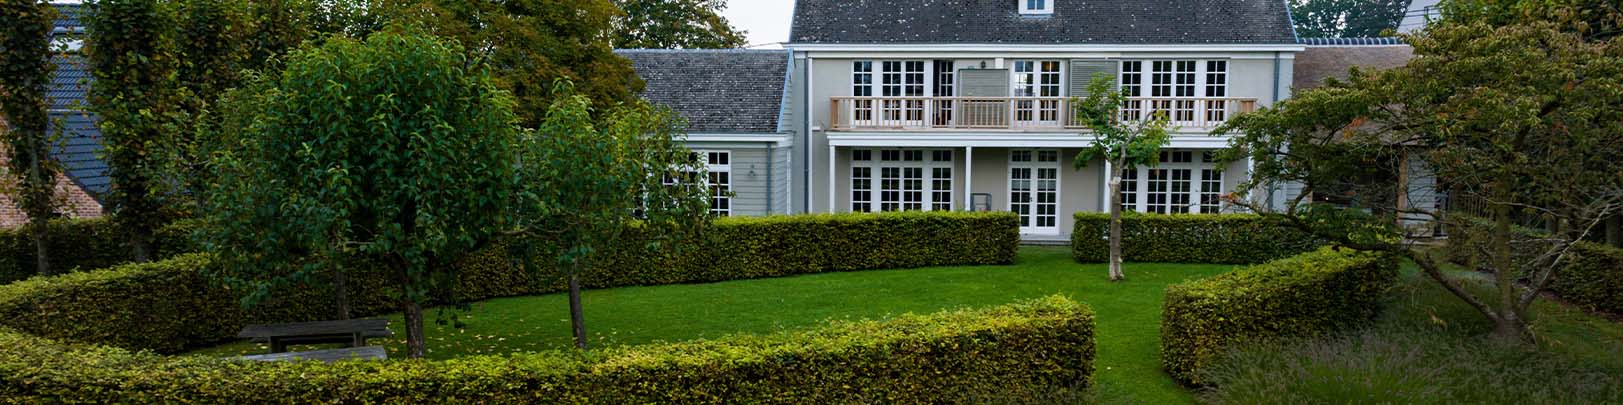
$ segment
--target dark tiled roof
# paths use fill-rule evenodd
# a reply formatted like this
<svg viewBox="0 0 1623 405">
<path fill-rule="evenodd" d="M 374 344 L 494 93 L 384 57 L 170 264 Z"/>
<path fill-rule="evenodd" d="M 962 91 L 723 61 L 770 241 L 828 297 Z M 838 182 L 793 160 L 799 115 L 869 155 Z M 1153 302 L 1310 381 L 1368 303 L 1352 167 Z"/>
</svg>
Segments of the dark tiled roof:
<svg viewBox="0 0 1623 405">
<path fill-rule="evenodd" d="M 780 128 L 790 55 L 786 51 L 774 50 L 616 50 L 617 54 L 630 59 L 637 73 L 647 84 L 643 97 L 651 102 L 671 108 L 687 119 L 689 133 L 777 133 Z"/>
<path fill-rule="evenodd" d="M 88 67 L 84 58 L 75 54 L 53 57 L 56 68 L 52 75 L 52 83 L 47 93 L 53 132 L 60 129 L 60 143 L 54 151 L 55 158 L 61 163 L 69 178 L 99 199 L 109 190 L 109 179 L 106 174 L 107 166 L 100 156 L 102 149 L 101 134 L 96 125 L 98 119 L 96 115 L 88 112 L 87 94 L 90 78 Z M 77 4 L 57 4 L 59 15 L 52 36 L 71 36 L 82 34 L 83 28 L 80 19 L 84 8 Z"/>
<path fill-rule="evenodd" d="M 1413 56 L 1413 50 L 1405 44 L 1395 46 L 1309 46 L 1306 50 L 1295 55 L 1293 86 L 1296 91 L 1318 87 L 1324 84 L 1327 78 L 1345 78 L 1348 74 L 1349 69 L 1355 66 L 1371 69 L 1387 69 L 1405 65 Z"/>
<path fill-rule="evenodd" d="M 825 44 L 946 43 L 1015 44 L 1296 44 L 1296 39 L 1284 0 L 1054 0 L 1054 13 L 1049 16 L 1023 16 L 1018 13 L 1016 0 L 798 0 L 790 39 L 791 43 Z"/>
<path fill-rule="evenodd" d="M 1300 38 L 1298 43 L 1309 46 L 1361 46 L 1404 45 L 1408 44 L 1402 38 L 1394 37 L 1355 37 L 1353 38 Z"/>
</svg>

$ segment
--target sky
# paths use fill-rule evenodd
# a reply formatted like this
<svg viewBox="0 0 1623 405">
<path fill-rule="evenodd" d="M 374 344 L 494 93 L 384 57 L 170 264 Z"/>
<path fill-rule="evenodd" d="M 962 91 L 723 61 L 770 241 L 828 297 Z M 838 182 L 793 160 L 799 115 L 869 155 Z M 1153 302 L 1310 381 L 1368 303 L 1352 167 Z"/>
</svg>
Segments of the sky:
<svg viewBox="0 0 1623 405">
<path fill-rule="evenodd" d="M 767 45 L 755 47 L 777 48 L 776 44 L 787 41 L 792 18 L 792 10 L 794 6 L 794 0 L 730 0 L 723 14 L 734 27 L 747 31 L 749 45 Z"/>
</svg>

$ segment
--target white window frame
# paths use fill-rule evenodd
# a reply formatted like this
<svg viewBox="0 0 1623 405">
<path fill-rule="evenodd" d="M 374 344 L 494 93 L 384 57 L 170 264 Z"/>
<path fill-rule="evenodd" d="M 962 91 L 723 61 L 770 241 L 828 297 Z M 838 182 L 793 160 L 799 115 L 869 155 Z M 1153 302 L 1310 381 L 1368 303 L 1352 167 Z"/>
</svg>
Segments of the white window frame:
<svg viewBox="0 0 1623 405">
<path fill-rule="evenodd" d="M 704 171 L 704 185 L 708 191 L 706 198 L 711 214 L 719 217 L 732 216 L 733 212 L 734 200 L 731 164 L 733 158 L 731 150 L 690 150 L 692 154 Z M 688 178 L 697 178 L 698 172 L 684 172 L 682 179 L 667 179 L 663 182 L 668 186 L 681 184 Z"/>
<path fill-rule="evenodd" d="M 954 198 L 957 171 L 956 164 L 958 153 L 950 149 L 882 149 L 864 148 L 852 150 L 851 170 L 852 180 L 848 188 L 851 198 L 848 208 L 853 212 L 920 211 L 951 211 L 956 209 L 957 203 Z M 883 184 L 888 179 L 899 182 L 895 190 L 888 190 Z M 905 174 L 908 169 L 918 169 L 921 175 L 914 180 Z M 884 174 L 886 169 L 899 170 L 899 177 L 892 179 Z M 909 190 L 907 182 L 920 180 L 921 184 L 918 190 Z M 908 193 L 919 193 L 919 201 L 909 201 Z M 867 178 L 859 179 L 854 174 L 866 170 Z M 861 188 L 857 180 L 866 180 L 868 188 Z M 887 198 L 886 191 L 895 191 L 895 199 Z M 886 159 L 887 152 L 893 152 L 896 159 Z M 910 204 L 918 204 L 917 209 L 910 209 Z M 896 209 L 885 209 L 892 205 Z M 944 168 L 946 176 L 941 176 Z M 945 197 L 944 201 L 937 198 Z M 860 198 L 866 196 L 866 201 Z"/>
<path fill-rule="evenodd" d="M 1066 97 L 1068 74 L 1064 61 L 1052 60 L 1029 59 L 1012 61 L 1010 65 L 1010 94 L 1014 104 L 1011 119 L 1016 126 L 1031 127 L 1055 127 L 1060 125 L 1061 107 L 1058 99 Z M 1024 72 L 1020 71 L 1022 64 L 1029 64 L 1030 71 Z M 1053 84 L 1043 83 L 1043 78 L 1056 78 Z M 1056 69 L 1052 71 L 1042 69 L 1051 62 Z M 1049 96 L 1043 94 L 1045 90 L 1052 90 L 1054 94 Z M 1036 99 L 1047 98 L 1050 100 L 1019 100 L 1023 98 L 1031 98 Z M 1021 114 L 1030 114 L 1027 118 L 1021 118 Z"/>
<path fill-rule="evenodd" d="M 1049 15 L 1053 14 L 1054 3 L 1059 0 L 1018 0 L 1019 13 L 1023 15 Z"/>
<path fill-rule="evenodd" d="M 934 96 L 934 60 L 896 59 L 891 60 L 857 60 L 852 62 L 851 88 L 853 97 L 868 98 L 867 100 L 857 100 L 849 107 L 853 124 L 860 126 L 889 126 L 922 127 L 933 113 L 929 99 Z M 919 95 L 907 95 L 907 89 L 916 86 L 922 89 Z M 885 95 L 888 86 L 898 88 L 900 95 Z M 900 82 L 891 85 L 886 82 L 893 74 Z M 919 64 L 923 70 L 910 70 L 911 64 Z M 910 83 L 909 78 L 915 76 L 919 77 L 919 83 Z M 901 70 L 893 71 L 886 69 L 895 65 Z M 911 98 L 908 100 L 893 100 L 899 97 Z M 859 70 L 859 66 L 865 67 L 867 71 Z M 919 119 L 912 119 L 915 113 Z"/>
<path fill-rule="evenodd" d="M 1173 170 L 1188 170 L 1190 175 L 1188 180 L 1189 190 L 1179 193 L 1188 197 L 1188 203 L 1183 205 L 1187 209 L 1186 213 L 1217 214 L 1229 212 L 1231 208 L 1225 203 L 1219 203 L 1214 210 L 1202 198 L 1214 193 L 1204 187 L 1208 185 L 1205 179 L 1208 171 L 1215 175 L 1218 189 L 1215 193 L 1220 197 L 1223 193 L 1223 176 L 1207 151 L 1193 150 L 1162 150 L 1164 155 L 1159 164 L 1153 167 L 1140 167 L 1130 171 L 1130 175 L 1123 177 L 1123 210 L 1150 213 L 1157 213 L 1151 210 L 1151 202 L 1153 181 L 1150 176 L 1152 170 L 1166 170 L 1167 178 L 1160 180 L 1167 182 L 1167 213 L 1179 213 L 1175 205 L 1174 186 L 1171 176 Z M 1187 162 L 1176 162 L 1171 154 L 1187 154 L 1189 158 Z"/>
<path fill-rule="evenodd" d="M 1125 59 L 1118 62 L 1118 88 L 1128 93 L 1129 97 L 1140 100 L 1129 100 L 1123 109 L 1125 119 L 1146 119 L 1155 111 L 1166 111 L 1169 119 L 1176 127 L 1186 122 L 1194 122 L 1197 114 L 1204 114 L 1207 122 L 1219 122 L 1227 118 L 1227 103 L 1220 100 L 1201 102 L 1194 100 L 1205 98 L 1228 98 L 1232 93 L 1229 85 L 1233 65 L 1231 59 L 1159 59 Z M 1167 93 L 1163 95 L 1155 94 L 1157 75 L 1165 75 L 1167 82 L 1160 85 L 1166 87 Z M 1188 96 L 1179 95 L 1180 87 L 1193 86 Z M 1185 63 L 1192 64 L 1192 70 L 1181 70 Z M 1157 70 L 1164 64 L 1169 70 Z M 1186 77 L 1193 83 L 1181 83 Z M 1147 106 L 1143 99 L 1150 99 Z"/>
<path fill-rule="evenodd" d="M 1060 162 L 1064 156 L 1058 149 L 1012 149 L 1008 155 L 1009 168 L 1005 175 L 1005 211 L 1014 212 L 1014 171 L 1025 169 L 1032 170 L 1030 178 L 1031 186 L 1023 191 L 1031 194 L 1030 206 L 1033 212 L 1027 214 L 1031 219 L 1031 224 L 1021 224 L 1020 233 L 1031 235 L 1059 235 L 1063 203 L 1063 171 Z M 1037 197 L 1041 192 L 1037 184 L 1040 178 L 1039 171 L 1045 169 L 1054 170 L 1054 196 L 1052 217 L 1054 222 L 1052 226 L 1036 226 L 1039 216 L 1046 215 L 1038 212 L 1042 204 Z M 1029 160 L 1018 161 L 1015 156 L 1022 153 L 1030 153 Z M 1042 155 L 1052 153 L 1053 161 L 1043 161 Z"/>
</svg>

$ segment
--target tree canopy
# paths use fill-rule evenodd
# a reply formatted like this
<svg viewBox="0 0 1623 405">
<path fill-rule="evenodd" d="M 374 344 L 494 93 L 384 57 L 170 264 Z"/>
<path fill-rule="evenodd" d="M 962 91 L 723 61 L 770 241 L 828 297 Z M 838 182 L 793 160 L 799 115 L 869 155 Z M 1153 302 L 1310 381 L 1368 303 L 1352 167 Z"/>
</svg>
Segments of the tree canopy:
<svg viewBox="0 0 1623 405">
<path fill-rule="evenodd" d="M 51 32 L 57 12 L 48 2 L 36 0 L 2 0 L 0 4 L 0 136 L 7 159 L 7 174 L 18 181 L 6 191 L 20 210 L 27 214 L 29 231 L 36 248 L 37 270 L 40 275 L 50 275 L 52 271 L 46 244 L 47 226 L 56 206 L 56 184 L 59 168 L 50 152 L 53 138 L 50 128 L 46 94 L 55 66 L 52 62 Z"/>
<path fill-rule="evenodd" d="M 1404 67 L 1376 72 L 1354 70 L 1349 79 L 1299 93 L 1269 109 L 1238 117 L 1220 130 L 1238 135 L 1227 158 L 1250 157 L 1254 162 L 1253 186 L 1269 182 L 1304 183 L 1304 193 L 1283 212 L 1270 212 L 1347 247 L 1397 253 L 1413 259 L 1428 274 L 1496 324 L 1502 336 L 1529 336 L 1525 311 L 1576 240 L 1590 234 L 1601 221 L 1623 209 L 1623 173 L 1615 165 L 1623 156 L 1623 91 L 1623 39 L 1594 40 L 1583 12 L 1552 10 L 1547 15 L 1568 15 L 1565 19 L 1484 18 L 1483 14 L 1451 13 L 1418 34 L 1406 37 L 1418 55 Z M 1473 201 L 1487 208 L 1477 213 L 1498 222 L 1501 234 L 1493 241 L 1450 241 L 1502 255 L 1491 265 L 1499 291 L 1492 297 L 1478 297 L 1463 289 L 1459 281 L 1441 271 L 1439 260 L 1413 242 L 1436 221 L 1462 220 L 1430 207 L 1405 204 L 1403 197 L 1417 192 L 1413 184 L 1381 174 L 1411 172 L 1419 168 L 1433 172 L 1453 201 Z M 1545 252 L 1533 263 L 1510 263 L 1509 227 L 1516 219 L 1531 219 L 1555 231 L 1536 248 Z M 1310 202 L 1305 198 L 1322 191 L 1363 197 L 1338 205 Z M 1426 218 L 1419 225 L 1405 219 Z"/>
<path fill-rule="evenodd" d="M 218 153 L 213 166 L 222 173 L 207 198 L 208 248 L 224 259 L 222 278 L 250 293 L 249 303 L 266 297 L 271 290 L 314 281 L 342 280 L 346 260 L 353 257 L 385 266 L 406 317 L 410 355 L 420 358 L 423 349 L 422 304 L 434 296 L 451 263 L 511 225 L 509 205 L 515 200 L 518 132 L 512 99 L 497 87 L 490 71 L 467 61 L 464 51 L 454 43 L 407 31 L 382 31 L 363 42 L 334 36 L 319 47 L 290 53 L 283 71 L 232 95 L 232 100 L 252 107 L 229 110 L 247 116 L 227 118 L 233 128 L 245 132 L 234 147 Z"/>
<path fill-rule="evenodd" d="M 720 13 L 726 6 L 726 0 L 614 0 L 614 4 L 622 10 L 623 15 L 616 19 L 616 30 L 614 47 L 624 49 L 676 49 L 735 48 L 747 45 L 745 33 L 734 28 Z"/>
<path fill-rule="evenodd" d="M 1397 28 L 1405 16 L 1410 0 L 1290 0 L 1291 14 L 1298 35 L 1302 37 L 1374 37 L 1387 36 L 1386 31 Z"/>
</svg>

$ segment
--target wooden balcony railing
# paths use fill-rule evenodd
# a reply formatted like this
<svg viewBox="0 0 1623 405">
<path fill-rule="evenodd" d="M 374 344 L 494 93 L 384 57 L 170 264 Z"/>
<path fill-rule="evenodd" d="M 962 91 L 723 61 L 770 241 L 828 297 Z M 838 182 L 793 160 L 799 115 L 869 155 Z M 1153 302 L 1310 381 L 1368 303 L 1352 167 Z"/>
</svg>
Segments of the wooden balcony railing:
<svg viewBox="0 0 1623 405">
<path fill-rule="evenodd" d="M 831 97 L 830 124 L 832 130 L 911 130 L 956 129 L 1053 131 L 1081 130 L 1085 126 L 1075 120 L 1070 98 L 955 97 Z M 1254 111 L 1258 102 L 1253 98 L 1129 98 L 1120 113 L 1123 120 L 1142 120 L 1163 112 L 1174 128 L 1214 128 L 1238 113 Z"/>
</svg>

